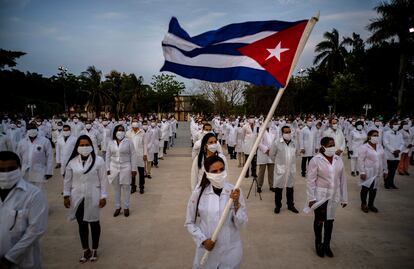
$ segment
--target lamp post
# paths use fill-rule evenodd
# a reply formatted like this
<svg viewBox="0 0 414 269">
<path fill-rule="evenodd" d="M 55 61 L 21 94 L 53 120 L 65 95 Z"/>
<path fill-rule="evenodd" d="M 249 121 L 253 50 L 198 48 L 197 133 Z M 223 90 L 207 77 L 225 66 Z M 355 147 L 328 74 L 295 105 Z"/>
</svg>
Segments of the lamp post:
<svg viewBox="0 0 414 269">
<path fill-rule="evenodd" d="M 34 117 L 34 113 L 33 110 L 36 109 L 36 105 L 34 104 L 28 104 L 27 107 L 28 108 L 32 109 L 31 110 L 32 119 Z"/>
<path fill-rule="evenodd" d="M 363 109 L 365 109 L 365 117 L 367 117 L 368 110 L 372 108 L 371 104 L 364 104 Z"/>
<path fill-rule="evenodd" d="M 67 76 L 68 69 L 66 67 L 60 66 L 58 68 L 59 72 L 60 70 L 59 76 L 60 76 L 62 80 L 66 80 Z M 66 115 L 68 116 L 68 110 L 66 100 L 66 86 L 64 82 L 63 85 L 63 89 L 64 107 Z"/>
</svg>

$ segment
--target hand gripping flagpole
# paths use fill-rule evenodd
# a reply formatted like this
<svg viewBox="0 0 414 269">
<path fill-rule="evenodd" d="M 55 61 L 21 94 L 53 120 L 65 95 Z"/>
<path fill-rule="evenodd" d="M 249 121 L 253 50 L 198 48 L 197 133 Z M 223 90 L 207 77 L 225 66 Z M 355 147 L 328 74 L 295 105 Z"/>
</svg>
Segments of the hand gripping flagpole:
<svg viewBox="0 0 414 269">
<path fill-rule="evenodd" d="M 267 126 L 271 119 L 287 86 L 293 71 L 308 39 L 313 28 L 319 18 L 319 10 L 316 15 L 309 20 L 306 26 L 302 35 L 295 54 L 286 83 L 285 87 L 279 89 L 274 101 L 270 109 L 262 126 Z M 254 156 L 260 142 L 264 134 L 265 128 L 260 128 L 258 136 L 251 150 L 248 158 L 245 163 L 237 181 L 234 188 L 239 188 L 242 182 L 243 177 L 247 171 Z M 222 227 L 231 207 L 234 199 L 230 198 L 224 209 L 217 226 L 211 238 L 212 241 L 216 242 L 219 233 Z M 200 263 L 201 267 L 203 267 L 207 260 L 210 252 L 206 250 L 204 254 Z"/>
</svg>

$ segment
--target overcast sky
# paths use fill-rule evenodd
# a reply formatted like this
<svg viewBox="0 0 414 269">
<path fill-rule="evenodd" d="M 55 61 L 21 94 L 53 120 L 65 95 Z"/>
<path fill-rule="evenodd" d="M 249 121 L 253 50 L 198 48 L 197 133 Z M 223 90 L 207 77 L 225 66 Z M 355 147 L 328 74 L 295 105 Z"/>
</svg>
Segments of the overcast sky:
<svg viewBox="0 0 414 269">
<path fill-rule="evenodd" d="M 161 42 L 167 30 L 169 21 L 172 16 L 177 17 L 183 28 L 192 36 L 221 27 L 227 24 L 246 21 L 274 20 L 294 21 L 309 18 L 320 10 L 320 20 L 316 25 L 297 66 L 297 70 L 312 66 L 315 44 L 321 41 L 323 33 L 336 28 L 342 36 L 349 36 L 354 32 L 359 33 L 364 40 L 370 35 L 365 26 L 377 15 L 373 8 L 381 2 L 373 0 L 198 0 L 41 0 L 0 0 L 0 49 L 23 51 L 28 54 L 18 60 L 18 70 L 36 72 L 49 76 L 56 75 L 58 66 L 64 65 L 70 72 L 77 75 L 93 64 L 105 74 L 114 69 L 121 72 L 132 73 L 143 76 L 146 83 L 150 83 L 152 75 L 158 74 L 163 62 Z M 180 79 L 187 84 L 188 80 Z"/>
</svg>

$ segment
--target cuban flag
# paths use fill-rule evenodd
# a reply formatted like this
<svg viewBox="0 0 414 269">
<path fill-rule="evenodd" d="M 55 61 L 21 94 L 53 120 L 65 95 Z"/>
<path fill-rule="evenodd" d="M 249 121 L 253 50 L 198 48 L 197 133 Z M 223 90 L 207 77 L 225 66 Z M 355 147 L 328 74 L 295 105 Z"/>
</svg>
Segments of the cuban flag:
<svg viewBox="0 0 414 269">
<path fill-rule="evenodd" d="M 180 26 L 177 19 L 173 17 L 170 22 L 168 32 L 162 42 L 163 53 L 166 61 L 160 71 L 169 71 L 184 77 L 214 82 L 224 82 L 234 80 L 240 80 L 252 83 L 256 85 L 271 86 L 278 88 L 285 87 L 297 49 L 308 20 L 303 20 L 294 22 L 274 21 L 261 21 L 237 23 L 228 25 L 216 30 L 209 31 L 196 36 L 192 37 Z"/>
</svg>

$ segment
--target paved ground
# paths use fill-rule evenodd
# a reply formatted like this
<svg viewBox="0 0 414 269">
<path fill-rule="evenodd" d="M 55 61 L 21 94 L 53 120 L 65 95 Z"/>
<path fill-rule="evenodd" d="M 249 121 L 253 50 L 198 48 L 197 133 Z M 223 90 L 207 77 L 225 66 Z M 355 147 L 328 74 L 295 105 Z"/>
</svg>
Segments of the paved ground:
<svg viewBox="0 0 414 269">
<path fill-rule="evenodd" d="M 344 209 L 339 209 L 334 225 L 333 238 L 331 243 L 335 258 L 318 258 L 314 252 L 313 216 L 302 213 L 296 215 L 283 208 L 280 215 L 273 214 L 274 196 L 268 189 L 266 182 L 261 202 L 258 196 L 251 195 L 247 202 L 249 221 L 248 226 L 242 232 L 244 251 L 242 268 L 358 268 L 414 268 L 414 177 L 397 177 L 396 181 L 400 189 L 392 192 L 381 187 L 378 192 L 376 205 L 381 212 L 365 214 L 360 210 L 359 191 L 355 178 L 348 176 L 349 206 Z M 111 217 L 114 210 L 111 187 L 108 204 L 102 211 L 101 220 L 102 232 L 99 252 L 100 258 L 96 264 L 88 263 L 80 265 L 78 261 L 82 251 L 77 231 L 77 224 L 66 220 L 67 211 L 63 206 L 63 200 L 61 196 L 62 180 L 57 175 L 48 181 L 48 195 L 50 210 L 48 231 L 41 241 L 45 268 L 126 268 L 191 268 L 194 252 L 194 244 L 184 225 L 186 204 L 190 195 L 190 173 L 191 159 L 188 124 L 180 124 L 178 147 L 171 149 L 158 169 L 153 169 L 153 179 L 147 181 L 145 195 L 135 194 L 131 197 L 131 215 L 128 219 L 121 215 L 116 218 Z M 299 175 L 296 179 L 295 198 L 297 207 L 302 209 L 305 201 L 305 182 Z M 237 167 L 237 162 L 231 159 L 229 169 L 230 181 L 235 182 L 241 169 Z M 246 198 L 251 180 L 243 181 L 242 190 Z M 348 171 L 350 162 L 345 160 Z M 414 175 L 414 170 L 412 166 L 409 171 Z"/>
</svg>

